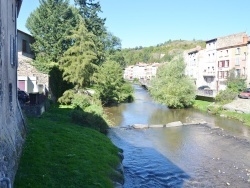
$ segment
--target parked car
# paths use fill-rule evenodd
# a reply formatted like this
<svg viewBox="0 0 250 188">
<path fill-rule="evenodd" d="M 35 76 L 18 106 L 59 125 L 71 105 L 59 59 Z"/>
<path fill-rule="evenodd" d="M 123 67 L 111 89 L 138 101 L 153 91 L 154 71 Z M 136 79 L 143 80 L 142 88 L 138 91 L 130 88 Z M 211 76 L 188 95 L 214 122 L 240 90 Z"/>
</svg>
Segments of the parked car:
<svg viewBox="0 0 250 188">
<path fill-rule="evenodd" d="M 238 96 L 239 98 L 250 99 L 250 88 L 247 88 L 245 91 L 241 92 Z"/>
<path fill-rule="evenodd" d="M 29 94 L 22 90 L 21 91 L 18 87 L 18 100 L 23 103 L 25 103 L 29 101 L 30 100 L 29 95 Z"/>
<path fill-rule="evenodd" d="M 198 90 L 203 90 L 210 89 L 210 87 L 206 85 L 204 85 L 199 87 L 198 86 Z"/>
</svg>

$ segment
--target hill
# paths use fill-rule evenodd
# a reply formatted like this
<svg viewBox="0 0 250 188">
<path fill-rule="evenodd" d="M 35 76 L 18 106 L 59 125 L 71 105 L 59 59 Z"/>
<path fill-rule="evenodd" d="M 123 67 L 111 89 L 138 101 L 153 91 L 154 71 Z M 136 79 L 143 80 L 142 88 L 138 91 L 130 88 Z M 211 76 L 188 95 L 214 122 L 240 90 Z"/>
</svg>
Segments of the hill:
<svg viewBox="0 0 250 188">
<path fill-rule="evenodd" d="M 164 43 L 156 45 L 158 46 L 143 47 L 139 47 L 126 49 L 122 49 L 121 52 L 125 60 L 127 66 L 128 65 L 133 65 L 137 63 L 138 62 L 150 63 L 157 62 L 168 62 L 172 60 L 175 56 L 182 54 L 184 50 L 190 49 L 195 47 L 199 45 L 203 48 L 205 48 L 205 41 L 198 40 L 198 41 L 193 40 L 193 41 L 180 40 L 176 40 L 172 41 L 170 40 Z"/>
</svg>

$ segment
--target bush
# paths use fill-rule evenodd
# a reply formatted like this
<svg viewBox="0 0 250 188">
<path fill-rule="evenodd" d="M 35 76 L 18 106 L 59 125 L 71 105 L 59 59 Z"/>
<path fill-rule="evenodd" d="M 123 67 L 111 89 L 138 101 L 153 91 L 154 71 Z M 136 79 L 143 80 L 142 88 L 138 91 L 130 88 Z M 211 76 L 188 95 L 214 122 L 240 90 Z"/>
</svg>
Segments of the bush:
<svg viewBox="0 0 250 188">
<path fill-rule="evenodd" d="M 225 89 L 227 90 L 220 91 L 215 98 L 215 101 L 218 102 L 223 103 L 227 103 L 233 100 L 234 100 L 238 93 L 238 92 L 235 91 L 230 89 Z"/>
<path fill-rule="evenodd" d="M 88 95 L 84 94 L 77 93 L 79 94 L 75 94 L 72 100 L 72 104 L 74 108 L 78 108 L 78 107 L 82 109 L 83 110 L 87 107 L 91 105 L 90 100 Z"/>
<path fill-rule="evenodd" d="M 195 96 L 195 87 L 194 83 L 190 78 L 185 75 L 185 66 L 184 62 L 182 58 L 177 58 L 167 64 L 163 65 L 158 69 L 157 74 L 155 78 L 151 80 L 150 85 L 151 83 L 151 87 L 149 87 L 149 91 L 153 98 L 155 100 L 161 103 L 166 105 L 170 108 L 184 108 L 192 106 L 194 104 Z"/>
</svg>

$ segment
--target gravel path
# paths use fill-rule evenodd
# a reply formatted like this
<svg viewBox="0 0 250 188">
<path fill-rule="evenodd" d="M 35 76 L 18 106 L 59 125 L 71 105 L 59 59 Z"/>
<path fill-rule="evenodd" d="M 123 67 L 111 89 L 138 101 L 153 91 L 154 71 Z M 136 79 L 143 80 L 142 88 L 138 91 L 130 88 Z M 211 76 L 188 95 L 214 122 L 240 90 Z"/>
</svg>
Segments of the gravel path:
<svg viewBox="0 0 250 188">
<path fill-rule="evenodd" d="M 238 98 L 236 99 L 232 102 L 223 106 L 224 109 L 231 111 L 235 111 L 241 113 L 250 113 L 250 99 L 244 99 Z"/>
</svg>

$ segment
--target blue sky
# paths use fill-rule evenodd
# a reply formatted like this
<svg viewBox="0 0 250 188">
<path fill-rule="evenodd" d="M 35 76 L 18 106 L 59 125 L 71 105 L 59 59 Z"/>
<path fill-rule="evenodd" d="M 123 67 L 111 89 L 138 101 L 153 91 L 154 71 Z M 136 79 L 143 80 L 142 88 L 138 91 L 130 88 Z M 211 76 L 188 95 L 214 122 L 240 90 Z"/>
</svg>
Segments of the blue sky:
<svg viewBox="0 0 250 188">
<path fill-rule="evenodd" d="M 100 0 L 103 13 L 99 16 L 106 18 L 106 26 L 109 31 L 121 39 L 122 44 L 122 48 L 132 48 L 137 46 L 141 46 L 145 47 L 150 46 L 154 46 L 169 40 L 180 40 L 178 39 L 187 40 L 207 40 L 240 32 L 246 32 L 250 36 L 250 0 L 210 0 L 208 1 L 200 0 L 131 0 Z M 29 31 L 25 27 L 25 25 L 28 15 L 39 6 L 39 0 L 23 0 L 23 2 L 18 20 L 18 29 L 27 32 Z"/>
</svg>

